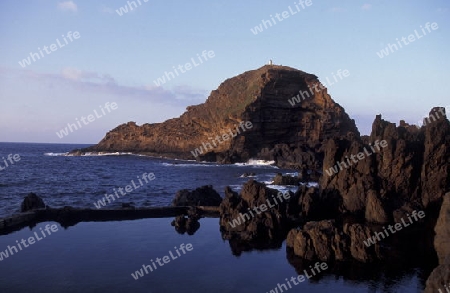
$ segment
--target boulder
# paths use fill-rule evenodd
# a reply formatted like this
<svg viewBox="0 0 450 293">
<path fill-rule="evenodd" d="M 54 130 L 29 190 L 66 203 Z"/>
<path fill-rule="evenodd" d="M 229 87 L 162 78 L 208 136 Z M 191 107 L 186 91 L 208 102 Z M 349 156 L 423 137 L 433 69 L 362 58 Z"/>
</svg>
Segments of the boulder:
<svg viewBox="0 0 450 293">
<path fill-rule="evenodd" d="M 44 208 L 46 207 L 44 201 L 38 196 L 34 193 L 29 193 L 24 199 L 21 205 L 21 212 L 26 212 L 32 210 Z"/>
<path fill-rule="evenodd" d="M 172 203 L 173 206 L 218 206 L 221 204 L 222 200 L 221 196 L 215 191 L 211 185 L 207 185 L 198 188 L 192 191 L 187 189 L 183 189 L 178 191 Z"/>
<path fill-rule="evenodd" d="M 252 172 L 246 172 L 244 173 L 240 176 L 241 178 L 254 177 L 256 174 Z"/>
<path fill-rule="evenodd" d="M 301 181 L 299 177 L 295 177 L 291 176 L 288 175 L 284 176 L 280 173 L 276 173 L 278 174 L 273 178 L 273 184 L 276 185 L 299 185 L 299 184 Z"/>
</svg>

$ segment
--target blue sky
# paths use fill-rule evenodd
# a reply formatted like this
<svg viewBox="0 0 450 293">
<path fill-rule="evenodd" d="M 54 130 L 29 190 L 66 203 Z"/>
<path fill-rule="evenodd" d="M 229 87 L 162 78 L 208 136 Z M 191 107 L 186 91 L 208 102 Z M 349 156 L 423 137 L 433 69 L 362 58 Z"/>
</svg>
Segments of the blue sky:
<svg viewBox="0 0 450 293">
<path fill-rule="evenodd" d="M 211 91 L 226 79 L 248 70 L 259 68 L 271 59 L 277 64 L 287 65 L 317 75 L 322 82 L 340 70 L 349 70 L 350 76 L 327 88 L 333 99 L 344 107 L 357 124 L 362 134 L 368 134 L 376 114 L 382 114 L 385 119 L 398 123 L 401 118 L 415 124 L 434 106 L 450 106 L 449 92 L 450 62 L 450 2 L 443 0 L 417 1 L 315 1 L 309 6 L 255 35 L 250 30 L 277 13 L 293 8 L 298 1 L 208 0 L 180 1 L 140 0 L 141 4 L 121 16 L 115 10 L 128 5 L 124 0 L 100 1 L 77 0 L 69 1 L 32 0 L 28 1 L 1 0 L 0 8 L 0 141 L 70 143 L 97 143 L 110 130 L 122 123 L 135 120 L 138 124 L 159 122 L 178 116 L 184 112 L 187 106 L 204 102 Z M 205 50 L 214 51 L 215 57 L 158 87 L 153 81 L 180 64 L 187 63 Z M 108 102 L 118 103 L 116 109 L 62 138 L 55 133 L 79 119 L 101 109 Z M 376 53 L 404 37 L 413 34 L 416 29 L 422 37 L 382 58 Z M 46 46 L 56 43 L 56 38 L 64 45 L 23 68 L 19 62 Z M 439 28 L 423 34 L 420 26 L 436 22 Z M 65 43 L 63 39 L 69 33 L 79 32 L 79 38 Z"/>
</svg>

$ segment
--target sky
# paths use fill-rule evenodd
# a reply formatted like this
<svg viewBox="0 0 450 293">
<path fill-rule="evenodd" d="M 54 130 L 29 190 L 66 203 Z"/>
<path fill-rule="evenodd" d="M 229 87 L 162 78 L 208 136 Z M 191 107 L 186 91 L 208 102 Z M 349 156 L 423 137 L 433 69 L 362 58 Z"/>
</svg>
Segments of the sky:
<svg viewBox="0 0 450 293">
<path fill-rule="evenodd" d="M 133 121 L 139 124 L 161 122 L 181 115 L 189 105 L 200 104 L 225 80 L 249 70 L 257 69 L 272 60 L 276 64 L 286 65 L 316 75 L 322 81 L 338 79 L 327 88 L 330 95 L 355 121 L 362 134 L 369 134 L 374 117 L 381 113 L 384 119 L 398 124 L 400 118 L 416 125 L 434 106 L 449 106 L 450 49 L 450 2 L 442 0 L 412 1 L 408 0 L 388 1 L 278 0 L 230 0 L 224 1 L 204 0 L 182 1 L 144 0 L 126 1 L 122 0 L 94 1 L 82 0 L 64 1 L 32 0 L 28 1 L 2 0 L 0 6 L 0 142 L 82 143 L 93 144 L 99 142 L 108 131 L 123 123 Z M 158 85 L 154 82 L 167 73 L 172 72 L 173 76 Z M 339 70 L 351 73 L 342 79 L 336 76 Z M 255 26 L 262 28 L 255 35 Z"/>
</svg>

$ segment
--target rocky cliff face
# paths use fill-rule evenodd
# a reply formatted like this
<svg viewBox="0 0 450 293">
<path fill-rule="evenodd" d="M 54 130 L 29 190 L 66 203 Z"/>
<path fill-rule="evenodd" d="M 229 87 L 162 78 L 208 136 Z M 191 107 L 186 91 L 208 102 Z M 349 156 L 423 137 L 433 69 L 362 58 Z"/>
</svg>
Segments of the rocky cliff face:
<svg viewBox="0 0 450 293">
<path fill-rule="evenodd" d="M 207 101 L 203 104 L 188 107 L 186 112 L 178 118 L 168 120 L 162 123 L 138 125 L 132 122 L 121 125 L 111 131 L 95 146 L 82 150 L 82 152 L 114 152 L 118 151 L 142 153 L 177 158 L 194 159 L 195 148 L 199 150 L 197 159 L 229 163 L 256 158 L 276 161 L 278 165 L 288 167 L 298 167 L 305 165 L 312 168 L 321 166 L 320 147 L 323 141 L 336 137 L 359 136 L 357 128 L 341 106 L 334 102 L 320 83 L 316 76 L 289 67 L 268 65 L 255 70 L 249 71 L 223 82 L 217 90 L 212 91 Z M 242 122 L 251 121 L 252 127 L 227 140 L 222 136 L 232 131 L 236 134 L 235 128 Z M 222 137 L 221 142 L 214 139 L 218 136 Z M 291 99 L 296 96 L 297 102 Z"/>
<path fill-rule="evenodd" d="M 439 258 L 439 264 L 446 264 L 450 266 L 450 191 L 444 197 L 439 216 L 438 220 L 435 227 L 435 231 L 436 235 L 434 241 L 434 245 Z"/>
<path fill-rule="evenodd" d="M 321 180 L 321 186 L 324 194 L 331 194 L 340 199 L 341 204 L 336 208 L 341 212 L 348 212 L 361 215 L 368 221 L 381 224 L 399 220 L 415 209 L 420 210 L 434 207 L 438 208 L 446 191 L 450 190 L 450 122 L 444 117 L 419 129 L 414 126 L 410 126 L 402 121 L 398 127 L 393 123 L 385 122 L 379 114 L 372 125 L 372 133 L 368 139 L 330 139 L 325 147 L 325 156 L 323 165 L 324 175 Z M 346 160 L 353 155 L 364 153 L 364 149 L 373 154 L 350 164 Z M 347 167 L 341 164 L 336 173 L 330 171 L 332 167 L 336 167 L 336 162 L 347 162 Z M 373 145 L 377 140 L 386 142 L 387 146 L 378 148 Z M 435 112 L 439 108 L 434 108 L 431 113 Z"/>
<path fill-rule="evenodd" d="M 450 189 L 450 124 L 445 115 L 419 129 L 402 121 L 398 127 L 393 123 L 384 121 L 379 114 L 374 121 L 370 137 L 338 138 L 329 139 L 324 148 L 323 176 L 320 181 L 320 188 L 299 188 L 294 198 L 301 199 L 293 209 L 293 216 L 298 216 L 306 221 L 331 219 L 336 221 L 309 222 L 300 229 L 291 230 L 288 236 L 287 246 L 292 247 L 294 254 L 303 258 L 340 260 L 353 259 L 364 262 L 386 259 L 386 253 L 379 254 L 380 245 L 374 244 L 375 250 L 362 246 L 362 241 L 383 227 L 401 222 L 417 211 L 423 211 L 425 220 L 403 231 L 401 241 L 393 241 L 391 245 L 401 251 L 399 243 L 408 243 L 419 236 L 424 238 L 417 243 L 423 243 L 425 248 L 434 236 L 426 233 L 435 227 L 434 245 L 441 264 L 430 278 L 428 288 L 443 288 L 443 282 L 449 282 L 449 273 L 443 275 L 449 264 L 449 239 L 448 222 L 450 194 L 445 195 Z M 438 111 L 445 113 L 444 108 L 433 108 L 430 115 Z M 350 224 L 345 224 L 347 219 L 351 219 Z M 366 155 L 354 158 L 358 154 Z"/>
<path fill-rule="evenodd" d="M 439 266 L 435 268 L 428 278 L 426 285 L 425 293 L 442 292 L 450 291 L 450 191 L 444 197 L 438 220 L 434 229 L 436 234 L 434 241 L 434 245 L 439 259 Z"/>
</svg>

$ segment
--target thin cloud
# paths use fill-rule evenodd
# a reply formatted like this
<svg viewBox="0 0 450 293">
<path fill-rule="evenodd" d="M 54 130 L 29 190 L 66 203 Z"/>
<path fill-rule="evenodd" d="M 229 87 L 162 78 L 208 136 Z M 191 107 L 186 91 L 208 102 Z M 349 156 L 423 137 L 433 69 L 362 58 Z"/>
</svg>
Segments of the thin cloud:
<svg viewBox="0 0 450 293">
<path fill-rule="evenodd" d="M 59 2 L 58 5 L 58 9 L 62 10 L 63 11 L 70 11 L 77 12 L 77 5 L 72 1 L 67 1 L 63 2 Z"/>
<path fill-rule="evenodd" d="M 73 68 L 64 68 L 61 73 L 64 78 L 75 80 L 79 80 L 80 79 L 82 74 L 81 70 L 80 70 Z"/>
<path fill-rule="evenodd" d="M 360 8 L 363 10 L 368 11 L 366 10 L 371 10 L 372 9 L 372 5 L 367 3 L 365 4 Z"/>
<path fill-rule="evenodd" d="M 78 92 L 93 95 L 98 94 L 100 95 L 105 94 L 122 98 L 131 98 L 143 101 L 154 102 L 167 105 L 180 105 L 187 106 L 200 103 L 205 101 L 207 97 L 208 91 L 187 86 L 176 86 L 171 90 L 165 89 L 161 86 L 158 87 L 150 84 L 141 86 L 130 86 L 120 85 L 114 78 L 107 74 L 101 74 L 96 72 L 79 70 L 81 69 L 67 67 L 63 69 L 58 73 L 43 73 L 25 69 L 8 69 L 0 68 L 0 77 L 14 76 L 22 79 L 28 82 L 36 82 L 49 88 L 53 88 L 59 86 L 67 86 Z"/>
</svg>

